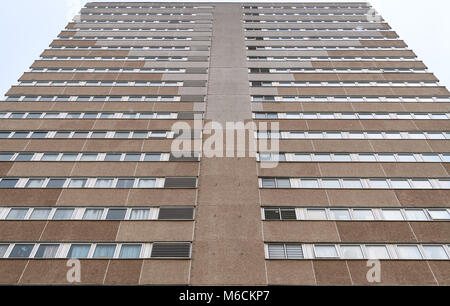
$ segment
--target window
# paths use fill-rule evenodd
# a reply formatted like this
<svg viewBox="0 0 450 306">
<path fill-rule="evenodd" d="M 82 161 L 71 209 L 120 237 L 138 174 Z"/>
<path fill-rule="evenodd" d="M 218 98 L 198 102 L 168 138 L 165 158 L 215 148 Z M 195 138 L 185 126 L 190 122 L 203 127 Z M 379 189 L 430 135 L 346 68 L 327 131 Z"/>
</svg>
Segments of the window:
<svg viewBox="0 0 450 306">
<path fill-rule="evenodd" d="M 58 250 L 59 246 L 58 244 L 41 244 L 38 249 L 34 257 L 35 258 L 55 258 L 56 254 Z"/>
<path fill-rule="evenodd" d="M 374 220 L 374 216 L 372 210 L 368 209 L 354 209 L 353 211 L 353 215 L 355 220 Z"/>
<path fill-rule="evenodd" d="M 280 244 L 269 244 L 268 247 L 268 253 L 269 259 L 284 259 L 286 258 L 284 250 L 284 245 Z"/>
<path fill-rule="evenodd" d="M 409 209 L 404 211 L 408 220 L 417 221 L 421 221 L 428 220 L 424 211 L 419 209 Z"/>
<path fill-rule="evenodd" d="M 386 220 L 390 220 L 395 221 L 400 220 L 404 220 L 400 210 L 394 209 L 384 209 L 382 210 L 383 218 Z"/>
<path fill-rule="evenodd" d="M 114 179 L 109 179 L 104 178 L 100 179 L 97 179 L 95 184 L 95 188 L 109 188 L 113 187 Z"/>
<path fill-rule="evenodd" d="M 147 220 L 149 217 L 149 209 L 132 209 L 130 217 L 130 220 Z"/>
<path fill-rule="evenodd" d="M 71 218 L 73 214 L 74 210 L 75 209 L 69 208 L 57 208 L 53 216 L 53 220 L 67 220 Z"/>
<path fill-rule="evenodd" d="M 115 248 L 116 250 L 116 245 L 114 244 L 106 245 L 97 245 L 94 252 L 93 257 L 94 258 L 111 258 L 114 256 Z"/>
<path fill-rule="evenodd" d="M 87 258 L 88 255 L 90 250 L 91 246 L 90 244 L 72 244 L 68 253 L 67 258 Z"/>
<path fill-rule="evenodd" d="M 87 180 L 85 179 L 71 179 L 68 186 L 70 188 L 84 188 L 86 184 Z"/>
<path fill-rule="evenodd" d="M 310 220 L 327 220 L 326 212 L 325 209 L 307 209 L 307 219 Z"/>
<path fill-rule="evenodd" d="M 0 188 L 14 188 L 16 185 L 18 181 L 18 179 L 2 179 L 0 182 Z"/>
<path fill-rule="evenodd" d="M 350 215 L 348 210 L 346 209 L 331 209 L 330 211 L 332 216 L 334 220 L 350 220 Z"/>
<path fill-rule="evenodd" d="M 26 184 L 25 187 L 28 188 L 42 188 L 44 184 L 45 180 L 46 179 L 29 179 Z"/>
<path fill-rule="evenodd" d="M 25 219 L 25 217 L 28 211 L 28 208 L 11 208 L 6 218 L 8 220 L 21 220 Z"/>
<path fill-rule="evenodd" d="M 449 258 L 444 249 L 442 246 L 423 246 L 424 253 L 427 259 L 447 259 Z"/>
<path fill-rule="evenodd" d="M 391 179 L 391 184 L 394 189 L 407 189 L 411 188 L 408 182 L 408 180 L 404 179 Z"/>
<path fill-rule="evenodd" d="M 333 258 L 338 257 L 338 254 L 335 246 L 333 245 L 315 245 L 314 248 L 314 252 L 316 257 L 319 258 Z"/>
<path fill-rule="evenodd" d="M 47 184 L 46 187 L 47 188 L 62 188 L 64 185 L 66 181 L 66 179 L 50 179 Z"/>
<path fill-rule="evenodd" d="M 304 188 L 317 188 L 319 187 L 318 182 L 316 179 L 301 179 L 301 186 Z"/>
<path fill-rule="evenodd" d="M 382 189 L 388 189 L 389 187 L 389 186 L 386 180 L 382 179 L 370 179 L 370 184 L 371 188 Z"/>
<path fill-rule="evenodd" d="M 122 245 L 120 251 L 119 258 L 123 258 L 130 259 L 138 258 L 140 257 L 141 249 L 141 245 L 137 244 L 130 244 L 128 245 Z"/>
<path fill-rule="evenodd" d="M 138 188 L 154 188 L 155 186 L 156 180 L 154 179 L 139 179 L 138 186 Z"/>
<path fill-rule="evenodd" d="M 400 259 L 422 259 L 422 256 L 417 246 L 413 245 L 409 246 L 397 246 L 398 254 Z"/>
<path fill-rule="evenodd" d="M 360 246 L 352 246 L 348 245 L 350 246 L 341 246 L 340 249 L 342 254 L 342 258 L 345 259 L 363 259 L 364 257 Z"/>
<path fill-rule="evenodd" d="M 446 210 L 429 210 L 429 213 L 432 219 L 435 220 L 450 220 L 450 213 Z"/>
<path fill-rule="evenodd" d="M 414 187 L 414 188 L 421 189 L 430 189 L 432 188 L 431 184 L 428 180 L 422 179 L 414 179 L 413 178 L 412 183 Z"/>
<path fill-rule="evenodd" d="M 361 181 L 358 179 L 343 179 L 343 188 L 362 188 Z"/>
<path fill-rule="evenodd" d="M 86 209 L 84 214 L 83 217 L 84 220 L 100 220 L 103 213 L 103 209 Z"/>
<path fill-rule="evenodd" d="M 9 256 L 11 258 L 28 258 L 30 255 L 34 246 L 34 244 L 16 244 L 13 248 Z"/>
<path fill-rule="evenodd" d="M 386 246 L 377 246 L 373 245 L 371 246 L 366 246 L 367 255 L 368 259 L 389 259 L 390 257 L 388 252 Z"/>
<path fill-rule="evenodd" d="M 107 214 L 106 216 L 106 220 L 123 220 L 125 219 L 126 211 L 128 210 L 124 209 L 109 209 Z"/>
<path fill-rule="evenodd" d="M 339 180 L 337 179 L 321 179 L 323 188 L 340 188 Z"/>
<path fill-rule="evenodd" d="M 0 244 L 0 258 L 3 258 L 6 253 L 6 252 L 8 249 L 9 245 L 7 244 Z"/>
<path fill-rule="evenodd" d="M 133 188 L 135 179 L 118 179 L 118 181 L 116 185 L 116 188 Z"/>
<path fill-rule="evenodd" d="M 51 211 L 51 209 L 43 208 L 35 208 L 31 214 L 29 219 L 32 220 L 46 220 L 48 217 Z"/>
</svg>

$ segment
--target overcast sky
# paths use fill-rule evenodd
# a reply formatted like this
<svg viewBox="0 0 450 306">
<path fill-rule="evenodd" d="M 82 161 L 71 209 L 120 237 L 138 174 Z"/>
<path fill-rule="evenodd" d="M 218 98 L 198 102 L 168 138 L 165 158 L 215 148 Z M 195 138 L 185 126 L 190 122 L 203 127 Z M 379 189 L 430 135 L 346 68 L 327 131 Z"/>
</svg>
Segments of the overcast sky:
<svg viewBox="0 0 450 306">
<path fill-rule="evenodd" d="M 6 92 L 40 55 L 43 51 L 87 1 L 81 0 L 16 0 L 12 1 L 2 1 L 0 13 L 0 37 L 2 44 L 0 51 L 0 98 Z M 418 56 L 440 80 L 442 85 L 446 86 L 450 85 L 450 20 L 449 16 L 450 8 L 450 1 L 446 0 L 374 0 L 370 2 L 373 6 L 386 20 L 391 26 Z M 284 2 L 327 2 L 316 0 L 314 1 L 281 1 Z M 276 2 L 278 1 L 248 1 L 246 2 Z M 361 2 L 348 0 L 344 2 Z M 194 1 L 198 2 L 212 2 L 210 1 Z"/>
</svg>

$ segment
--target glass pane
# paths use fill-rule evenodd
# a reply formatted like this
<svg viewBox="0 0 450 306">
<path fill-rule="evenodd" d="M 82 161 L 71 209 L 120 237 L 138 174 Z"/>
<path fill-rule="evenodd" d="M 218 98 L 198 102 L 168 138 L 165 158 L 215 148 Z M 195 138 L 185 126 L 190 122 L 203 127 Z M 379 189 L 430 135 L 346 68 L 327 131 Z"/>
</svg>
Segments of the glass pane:
<svg viewBox="0 0 450 306">
<path fill-rule="evenodd" d="M 275 183 L 275 179 L 262 179 L 262 187 L 265 188 L 274 188 L 276 187 Z"/>
<path fill-rule="evenodd" d="M 124 209 L 109 209 L 106 218 L 106 220 L 123 220 L 125 217 L 126 211 L 128 210 Z"/>
<path fill-rule="evenodd" d="M 415 210 L 409 209 L 411 210 L 406 210 L 405 212 L 408 220 L 416 220 L 420 221 L 423 220 L 427 220 L 427 218 L 425 212 L 422 210 Z"/>
<path fill-rule="evenodd" d="M 350 154 L 334 154 L 334 160 L 339 161 L 351 161 L 351 157 Z"/>
<path fill-rule="evenodd" d="M 346 209 L 331 209 L 330 211 L 332 216 L 334 220 L 350 220 L 350 215 L 348 210 Z"/>
<path fill-rule="evenodd" d="M 88 180 L 84 179 L 71 179 L 68 186 L 70 188 L 81 188 L 85 187 L 86 181 Z"/>
<path fill-rule="evenodd" d="M 113 186 L 114 180 L 115 179 L 97 179 L 95 184 L 95 188 L 111 188 Z"/>
<path fill-rule="evenodd" d="M 84 214 L 83 217 L 84 220 L 97 220 L 101 219 L 101 217 L 103 213 L 103 209 L 86 209 Z"/>
<path fill-rule="evenodd" d="M 42 156 L 41 161 L 56 161 L 59 155 L 60 154 L 53 154 L 47 153 Z"/>
<path fill-rule="evenodd" d="M 298 161 L 312 161 L 311 156 L 310 154 L 295 154 L 295 160 Z"/>
<path fill-rule="evenodd" d="M 424 252 L 427 259 L 448 259 L 448 257 L 443 247 L 441 246 L 423 246 Z"/>
<path fill-rule="evenodd" d="M 376 161 L 375 155 L 373 154 L 359 154 L 359 159 L 360 161 L 371 162 Z"/>
<path fill-rule="evenodd" d="M 147 220 L 149 217 L 149 209 L 134 209 L 131 211 L 130 220 Z"/>
<path fill-rule="evenodd" d="M 58 244 L 41 244 L 38 249 L 34 257 L 37 258 L 55 258 L 56 254 L 58 250 L 59 246 Z"/>
<path fill-rule="evenodd" d="M 406 162 L 415 162 L 416 160 L 413 154 L 398 154 L 398 157 L 399 161 Z"/>
<path fill-rule="evenodd" d="M 353 218 L 356 220 L 374 220 L 374 218 L 372 210 L 368 209 L 354 209 L 353 212 Z"/>
<path fill-rule="evenodd" d="M 160 160 L 160 156 L 162 155 L 158 154 L 146 154 L 144 160 L 145 161 L 158 161 Z"/>
<path fill-rule="evenodd" d="M 394 154 L 378 154 L 378 157 L 380 161 L 385 162 L 395 162 L 396 160 Z"/>
<path fill-rule="evenodd" d="M 386 247 L 384 246 L 366 246 L 367 255 L 369 259 L 388 259 L 390 258 Z"/>
<path fill-rule="evenodd" d="M 310 220 L 327 220 L 326 212 L 325 209 L 307 209 L 307 219 Z"/>
<path fill-rule="evenodd" d="M 71 246 L 67 256 L 69 258 L 86 258 L 88 255 L 91 245 L 89 244 L 76 244 L 78 245 L 73 245 Z"/>
<path fill-rule="evenodd" d="M 156 180 L 154 179 L 139 179 L 138 186 L 138 188 L 154 188 L 155 186 Z"/>
<path fill-rule="evenodd" d="M 340 188 L 339 180 L 337 179 L 322 179 L 321 181 L 323 189 L 324 188 Z"/>
<path fill-rule="evenodd" d="M 93 257 L 94 258 L 111 258 L 114 256 L 115 248 L 116 250 L 116 245 L 114 244 L 110 245 L 97 245 L 94 252 Z"/>
<path fill-rule="evenodd" d="M 28 211 L 28 208 L 11 208 L 6 218 L 8 220 L 23 220 L 25 217 Z"/>
<path fill-rule="evenodd" d="M 77 158 L 78 154 L 63 154 L 61 158 L 61 161 L 75 161 Z"/>
<path fill-rule="evenodd" d="M 450 213 L 446 210 L 429 210 L 429 213 L 432 218 L 432 219 L 437 220 L 450 220 Z"/>
<path fill-rule="evenodd" d="M 360 246 L 341 246 L 341 251 L 343 260 L 344 259 L 361 259 L 363 258 L 363 254 Z"/>
<path fill-rule="evenodd" d="M 124 161 L 125 160 L 126 161 L 139 161 L 141 156 L 141 154 L 127 154 L 126 153 Z"/>
<path fill-rule="evenodd" d="M 391 184 L 394 189 L 407 189 L 411 188 L 408 181 L 405 179 L 391 179 Z"/>
<path fill-rule="evenodd" d="M 28 258 L 34 246 L 34 244 L 16 244 L 13 248 L 9 256 L 11 258 Z"/>
<path fill-rule="evenodd" d="M 71 218 L 74 211 L 74 209 L 67 208 L 69 209 L 63 208 L 58 208 L 55 213 L 53 217 L 53 220 L 67 220 Z"/>
<path fill-rule="evenodd" d="M 15 154 L 9 153 L 1 153 L 0 156 L 0 161 L 10 161 L 11 159 L 14 155 Z"/>
<path fill-rule="evenodd" d="M 18 181 L 18 179 L 2 179 L 0 182 L 0 188 L 14 188 L 16 185 Z"/>
<path fill-rule="evenodd" d="M 46 188 L 62 188 L 64 184 L 66 181 L 66 179 L 50 179 L 46 186 Z"/>
<path fill-rule="evenodd" d="M 83 153 L 80 160 L 83 161 L 96 161 L 97 157 L 98 154 L 88 154 L 84 153 L 84 155 Z"/>
<path fill-rule="evenodd" d="M 414 179 L 413 181 L 412 179 L 413 186 L 414 188 L 423 189 L 430 189 L 432 188 L 431 184 L 428 180 L 424 180 Z"/>
<path fill-rule="evenodd" d="M 441 160 L 438 154 L 423 154 L 422 157 L 425 162 L 441 162 Z"/>
<path fill-rule="evenodd" d="M 315 161 L 331 161 L 331 155 L 329 154 L 315 154 L 314 157 L 315 157 Z"/>
<path fill-rule="evenodd" d="M 290 183 L 289 179 L 277 179 L 277 188 L 290 188 L 291 186 L 291 181 Z"/>
<path fill-rule="evenodd" d="M 362 187 L 361 183 L 359 179 L 344 179 L 343 182 L 343 188 L 362 188 Z"/>
<path fill-rule="evenodd" d="M 397 246 L 397 248 L 400 260 L 401 259 L 422 259 L 422 256 L 417 246 Z"/>
<path fill-rule="evenodd" d="M 103 160 L 108 161 L 120 161 L 121 157 L 121 154 L 106 154 L 105 159 Z"/>
<path fill-rule="evenodd" d="M 395 210 L 391 209 L 387 210 L 383 209 L 382 212 L 384 220 L 404 220 L 403 216 L 402 215 L 400 210 Z"/>
<path fill-rule="evenodd" d="M 388 189 L 389 187 L 389 186 L 386 180 L 380 179 L 370 179 L 370 184 L 371 188 L 382 189 Z"/>
<path fill-rule="evenodd" d="M 118 181 L 116 187 L 117 188 L 133 188 L 135 179 L 118 179 Z"/>
<path fill-rule="evenodd" d="M 286 249 L 287 259 L 303 259 L 303 250 L 301 245 L 287 244 L 285 245 Z"/>
<path fill-rule="evenodd" d="M 51 211 L 51 209 L 41 208 L 35 208 L 31 214 L 29 219 L 32 220 L 46 220 L 48 217 Z"/>
<path fill-rule="evenodd" d="M 315 256 L 320 258 L 325 257 L 338 257 L 337 251 L 334 245 L 316 245 L 314 246 Z"/>
<path fill-rule="evenodd" d="M 7 250 L 9 246 L 8 244 L 0 244 L 0 258 L 3 258 L 6 253 Z"/>
<path fill-rule="evenodd" d="M 43 185 L 45 181 L 45 179 L 29 179 L 26 184 L 25 187 L 28 188 L 41 188 Z"/>
<path fill-rule="evenodd" d="M 122 245 L 121 248 L 119 256 L 119 258 L 128 258 L 132 259 L 135 258 L 139 258 L 141 250 L 141 245 L 137 244 L 135 245 Z"/>
<path fill-rule="evenodd" d="M 315 179 L 301 179 L 301 187 L 304 188 L 318 188 L 318 181 Z"/>
</svg>

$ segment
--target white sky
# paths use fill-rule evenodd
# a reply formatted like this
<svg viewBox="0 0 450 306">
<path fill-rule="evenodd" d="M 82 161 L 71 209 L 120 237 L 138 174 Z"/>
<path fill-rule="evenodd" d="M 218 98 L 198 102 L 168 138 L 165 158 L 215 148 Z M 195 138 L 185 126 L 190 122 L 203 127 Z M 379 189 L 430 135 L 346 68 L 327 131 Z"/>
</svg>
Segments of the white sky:
<svg viewBox="0 0 450 306">
<path fill-rule="evenodd" d="M 87 1 L 83 0 L 16 0 L 12 1 L 2 1 L 0 13 L 0 37 L 2 44 L 0 51 L 0 97 L 6 92 L 40 55 L 43 51 Z M 373 0 L 369 1 L 374 7 L 418 56 L 439 79 L 444 86 L 450 85 L 450 61 L 448 57 L 450 53 L 450 0 Z M 328 2 L 319 0 L 311 1 L 278 1 L 281 2 Z M 245 2 L 278 2 L 261 0 Z M 342 2 L 364 2 L 347 0 Z M 212 2 L 210 1 L 193 1 L 197 2 Z M 151 2 L 161 2 L 155 0 Z M 182 2 L 192 2 L 187 0 Z"/>
</svg>

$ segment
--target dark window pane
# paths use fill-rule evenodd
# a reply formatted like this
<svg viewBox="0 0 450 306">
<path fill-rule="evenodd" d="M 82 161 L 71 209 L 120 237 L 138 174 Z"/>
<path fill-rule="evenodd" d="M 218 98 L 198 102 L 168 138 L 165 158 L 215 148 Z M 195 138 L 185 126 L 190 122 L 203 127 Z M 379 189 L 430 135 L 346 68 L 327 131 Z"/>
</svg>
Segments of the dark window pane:
<svg viewBox="0 0 450 306">
<path fill-rule="evenodd" d="M 264 209 L 265 216 L 265 220 L 280 220 L 280 216 L 279 209 L 266 209 L 268 208 Z"/>
<path fill-rule="evenodd" d="M 125 218 L 126 210 L 127 209 L 109 209 L 106 218 L 106 220 L 122 220 Z"/>
<path fill-rule="evenodd" d="M 2 179 L 0 182 L 0 188 L 14 188 L 18 181 L 18 179 Z"/>
<path fill-rule="evenodd" d="M 11 258 L 28 258 L 34 246 L 34 244 L 16 244 L 11 252 L 9 256 Z"/>
<path fill-rule="evenodd" d="M 47 188 L 62 188 L 66 180 L 67 179 L 50 179 L 46 187 Z"/>
<path fill-rule="evenodd" d="M 132 188 L 134 184 L 135 179 L 119 179 L 117 183 L 116 188 Z"/>
<path fill-rule="evenodd" d="M 124 161 L 125 160 L 126 161 L 139 161 L 141 156 L 141 154 L 127 154 L 126 153 Z"/>
</svg>

